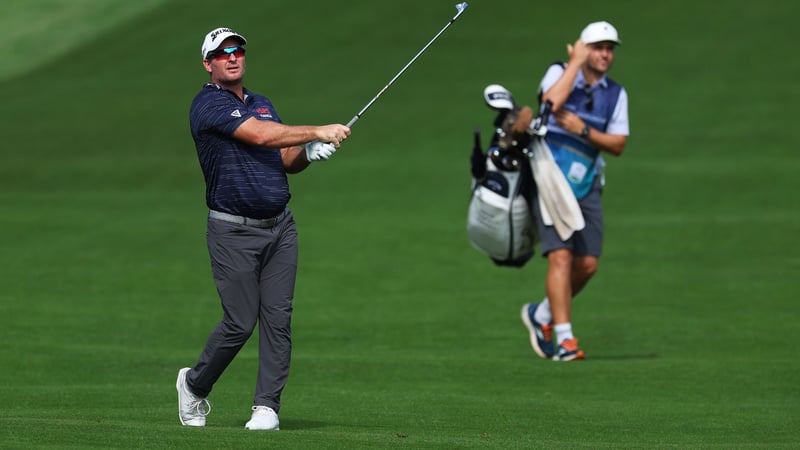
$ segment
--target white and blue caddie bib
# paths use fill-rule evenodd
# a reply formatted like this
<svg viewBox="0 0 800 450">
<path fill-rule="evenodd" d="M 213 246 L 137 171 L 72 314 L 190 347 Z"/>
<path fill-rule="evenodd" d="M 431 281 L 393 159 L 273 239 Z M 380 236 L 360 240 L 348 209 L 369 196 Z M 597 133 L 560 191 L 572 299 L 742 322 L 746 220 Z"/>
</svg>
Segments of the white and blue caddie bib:
<svg viewBox="0 0 800 450">
<path fill-rule="evenodd" d="M 566 178 L 578 199 L 585 197 L 591 189 L 598 173 L 597 162 L 601 151 L 587 140 L 565 130 L 558 125 L 555 119 L 552 115 L 548 122 L 548 132 L 545 139 L 557 164 Z M 572 91 L 562 108 L 576 114 L 591 127 L 606 133 L 621 97 L 626 99 L 624 88 L 609 78 L 604 77 L 593 86 L 586 84 L 581 71 L 579 72 Z M 557 63 L 551 66 L 540 87 L 539 98 L 564 71 L 564 63 Z M 627 134 L 627 104 L 622 104 L 625 108 L 625 134 Z"/>
</svg>

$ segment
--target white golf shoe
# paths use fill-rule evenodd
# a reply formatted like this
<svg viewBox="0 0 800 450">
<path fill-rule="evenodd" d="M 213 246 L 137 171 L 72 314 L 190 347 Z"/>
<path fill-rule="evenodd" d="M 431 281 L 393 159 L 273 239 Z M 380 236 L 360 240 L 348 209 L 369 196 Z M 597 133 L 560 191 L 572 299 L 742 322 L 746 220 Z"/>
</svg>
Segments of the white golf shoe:
<svg viewBox="0 0 800 450">
<path fill-rule="evenodd" d="M 264 406 L 252 406 L 253 411 L 251 419 L 245 424 L 245 429 L 252 430 L 279 430 L 279 422 L 277 413 L 271 408 Z"/>
<path fill-rule="evenodd" d="M 178 393 L 178 400 L 179 418 L 182 425 L 187 426 L 201 427 L 206 425 L 206 417 L 211 410 L 211 405 L 206 398 L 199 397 L 190 391 L 186 383 L 186 377 L 190 368 L 184 368 L 179 371 L 177 379 L 176 386 Z"/>
</svg>

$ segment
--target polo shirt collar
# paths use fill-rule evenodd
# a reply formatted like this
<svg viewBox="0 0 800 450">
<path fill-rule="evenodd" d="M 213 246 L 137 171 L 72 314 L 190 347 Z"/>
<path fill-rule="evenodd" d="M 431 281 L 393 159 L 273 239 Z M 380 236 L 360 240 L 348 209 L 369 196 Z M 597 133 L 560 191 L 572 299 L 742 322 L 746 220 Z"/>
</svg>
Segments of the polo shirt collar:
<svg viewBox="0 0 800 450">
<path fill-rule="evenodd" d="M 579 70 L 577 75 L 575 84 L 577 88 L 581 89 L 585 88 L 587 84 L 583 74 L 583 70 Z M 603 75 L 597 84 L 603 88 L 607 88 L 608 84 L 607 79 L 605 75 Z"/>
<path fill-rule="evenodd" d="M 211 82 L 207 82 L 204 86 L 208 88 L 215 88 L 219 90 L 223 90 L 231 92 L 230 90 L 216 83 Z M 251 92 L 245 87 L 243 87 L 244 102 L 247 102 L 248 98 L 251 96 Z"/>
</svg>

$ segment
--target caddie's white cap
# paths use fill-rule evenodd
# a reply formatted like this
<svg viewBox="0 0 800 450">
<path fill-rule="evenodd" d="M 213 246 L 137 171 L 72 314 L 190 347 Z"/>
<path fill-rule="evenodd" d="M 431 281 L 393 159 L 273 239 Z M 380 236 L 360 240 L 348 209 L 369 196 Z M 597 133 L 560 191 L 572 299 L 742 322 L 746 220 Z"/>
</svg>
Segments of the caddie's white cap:
<svg viewBox="0 0 800 450">
<path fill-rule="evenodd" d="M 213 30 L 206 35 L 201 50 L 203 59 L 206 59 L 209 52 L 216 50 L 224 40 L 230 37 L 235 37 L 243 46 L 247 42 L 245 38 L 230 28 L 225 27 L 221 27 Z"/>
<path fill-rule="evenodd" d="M 605 21 L 590 23 L 581 33 L 580 38 L 584 43 L 589 44 L 601 42 L 613 42 L 620 45 L 622 43 L 614 26 Z"/>
</svg>

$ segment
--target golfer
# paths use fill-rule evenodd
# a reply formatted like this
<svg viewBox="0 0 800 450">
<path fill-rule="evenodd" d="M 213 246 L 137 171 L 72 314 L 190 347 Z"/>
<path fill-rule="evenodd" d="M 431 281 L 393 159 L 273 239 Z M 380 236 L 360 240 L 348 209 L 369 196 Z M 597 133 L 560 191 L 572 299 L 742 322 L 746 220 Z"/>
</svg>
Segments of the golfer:
<svg viewBox="0 0 800 450">
<path fill-rule="evenodd" d="M 540 103 L 550 101 L 554 112 L 550 118 L 546 140 L 556 162 L 576 196 L 586 223 L 586 227 L 574 233 L 565 241 L 561 240 L 553 226 L 544 226 L 539 211 L 539 202 L 534 202 L 542 254 L 549 262 L 545 281 L 546 296 L 540 304 L 528 303 L 522 307 L 522 319 L 529 331 L 531 343 L 537 354 L 544 358 L 565 361 L 585 358 L 573 334 L 571 322 L 571 306 L 573 298 L 582 290 L 597 270 L 602 245 L 603 219 L 601 196 L 603 181 L 602 170 L 604 164 L 601 151 L 618 157 L 624 150 L 629 132 L 627 95 L 624 88 L 606 76 L 614 61 L 615 49 L 621 42 L 614 26 L 607 22 L 594 22 L 585 27 L 576 43 L 567 46 L 568 63 L 550 65 L 539 85 Z M 553 331 L 557 340 L 553 343 Z"/>
<path fill-rule="evenodd" d="M 290 196 L 286 173 L 299 173 L 312 162 L 328 159 L 351 132 L 349 128 L 339 124 L 320 126 L 288 126 L 283 124 L 269 99 L 249 91 L 242 85 L 246 69 L 246 38 L 229 28 L 217 28 L 206 35 L 202 45 L 203 64 L 210 78 L 193 100 L 190 111 L 190 126 L 206 185 L 206 201 L 209 211 L 207 222 L 207 241 L 214 281 L 221 300 L 222 319 L 212 331 L 195 365 L 179 370 L 177 381 L 180 423 L 187 426 L 204 426 L 211 406 L 207 399 L 214 385 L 258 325 L 259 335 L 259 364 L 251 418 L 244 427 L 250 430 L 278 430 L 281 397 L 289 372 L 291 349 L 291 321 L 298 257 L 297 234 L 294 218 L 287 206 Z"/>
</svg>

